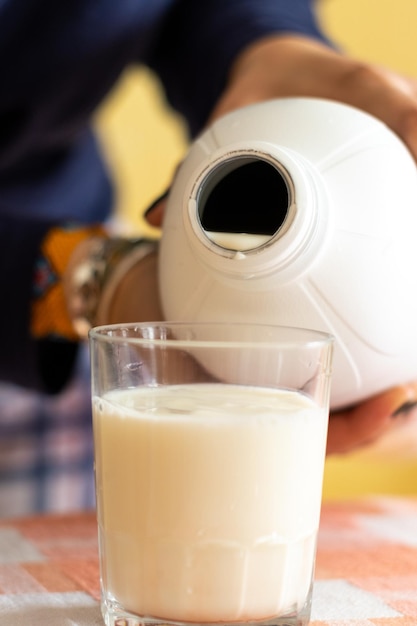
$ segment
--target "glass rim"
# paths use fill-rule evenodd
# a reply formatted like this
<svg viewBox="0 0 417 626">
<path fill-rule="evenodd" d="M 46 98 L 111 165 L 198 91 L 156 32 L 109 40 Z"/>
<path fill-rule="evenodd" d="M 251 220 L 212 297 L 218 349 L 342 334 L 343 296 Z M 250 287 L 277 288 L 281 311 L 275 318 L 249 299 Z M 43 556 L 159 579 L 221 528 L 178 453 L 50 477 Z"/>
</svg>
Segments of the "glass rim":
<svg viewBox="0 0 417 626">
<path fill-rule="evenodd" d="M 97 341 L 114 344 L 127 342 L 133 345 L 153 346 L 190 347 L 247 347 L 275 347 L 287 348 L 299 346 L 307 347 L 333 345 L 335 339 L 333 335 L 325 331 L 303 327 L 245 322 L 199 321 L 169 321 L 162 321 L 117 323 L 95 326 L 90 329 L 88 335 L 90 341 Z M 266 331 L 264 336 L 234 338 L 220 337 L 207 338 L 185 337 L 151 337 L 137 336 L 127 333 L 141 329 L 193 329 L 225 329 L 231 327 L 235 333 L 239 329 Z M 267 336 L 268 330 L 271 335 L 276 334 L 276 336 Z M 281 331 L 283 336 L 278 336 Z"/>
</svg>

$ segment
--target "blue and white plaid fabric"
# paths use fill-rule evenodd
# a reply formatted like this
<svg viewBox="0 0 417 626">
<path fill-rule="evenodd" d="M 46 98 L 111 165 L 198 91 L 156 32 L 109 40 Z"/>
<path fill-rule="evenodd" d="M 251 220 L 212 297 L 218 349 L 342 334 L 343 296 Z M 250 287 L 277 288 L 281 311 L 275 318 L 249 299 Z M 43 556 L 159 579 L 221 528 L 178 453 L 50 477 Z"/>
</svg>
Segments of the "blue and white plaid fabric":
<svg viewBox="0 0 417 626">
<path fill-rule="evenodd" d="M 0 384 L 0 517 L 16 516 L 42 512 L 66 512 L 94 507 L 93 449 L 89 368 L 87 351 L 82 349 L 75 377 L 61 394 L 54 396 L 47 396 L 9 385 Z"/>
</svg>

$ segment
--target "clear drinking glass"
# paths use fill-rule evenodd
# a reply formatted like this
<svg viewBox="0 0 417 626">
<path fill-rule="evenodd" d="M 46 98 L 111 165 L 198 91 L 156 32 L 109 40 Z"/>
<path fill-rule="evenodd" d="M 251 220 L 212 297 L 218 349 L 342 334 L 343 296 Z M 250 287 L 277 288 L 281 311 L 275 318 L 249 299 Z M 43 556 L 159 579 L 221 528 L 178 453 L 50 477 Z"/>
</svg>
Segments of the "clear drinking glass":
<svg viewBox="0 0 417 626">
<path fill-rule="evenodd" d="M 171 624 L 210 624 L 303 625 L 309 622 L 317 533 L 319 522 L 329 406 L 330 376 L 333 340 L 329 335 L 311 330 L 258 325 L 160 322 L 98 327 L 90 332 L 96 483 L 103 617 L 108 626 L 137 626 Z"/>
</svg>

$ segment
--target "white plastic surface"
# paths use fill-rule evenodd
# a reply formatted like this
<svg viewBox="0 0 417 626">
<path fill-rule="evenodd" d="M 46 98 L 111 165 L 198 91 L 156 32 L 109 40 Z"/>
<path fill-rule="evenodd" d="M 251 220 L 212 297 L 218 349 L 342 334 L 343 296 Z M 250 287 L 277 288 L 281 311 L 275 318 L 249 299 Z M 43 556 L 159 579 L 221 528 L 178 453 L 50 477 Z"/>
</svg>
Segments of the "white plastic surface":
<svg viewBox="0 0 417 626">
<path fill-rule="evenodd" d="M 170 320 L 237 321 L 269 323 L 312 328 L 329 332 L 336 338 L 331 401 L 333 408 L 349 405 L 394 385 L 417 379 L 417 168 L 406 147 L 386 126 L 370 116 L 348 106 L 324 100 L 297 98 L 273 101 L 248 107 L 227 115 L 202 134 L 193 145 L 181 167 L 169 197 L 160 249 L 160 291 L 165 318 Z M 252 150 L 284 164 L 295 186 L 296 218 L 288 233 L 251 254 L 223 253 L 200 232 L 194 199 L 199 181 L 212 166 L 230 158 L 230 152 Z M 291 251 L 284 262 L 286 244 Z M 304 237 L 303 246 L 296 243 Z"/>
</svg>

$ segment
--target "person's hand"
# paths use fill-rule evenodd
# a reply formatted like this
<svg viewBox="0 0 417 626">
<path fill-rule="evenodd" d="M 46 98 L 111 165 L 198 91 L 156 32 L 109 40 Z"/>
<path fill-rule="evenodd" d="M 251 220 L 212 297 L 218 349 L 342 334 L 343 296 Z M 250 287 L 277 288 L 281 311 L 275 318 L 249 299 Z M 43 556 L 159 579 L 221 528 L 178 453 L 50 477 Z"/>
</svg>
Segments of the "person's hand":
<svg viewBox="0 0 417 626">
<path fill-rule="evenodd" d="M 240 107 L 273 98 L 302 96 L 327 98 L 357 107 L 375 116 L 385 123 L 405 142 L 417 161 L 417 83 L 414 79 L 401 76 L 387 69 L 361 62 L 344 55 L 319 42 L 299 36 L 281 36 L 269 38 L 254 44 L 240 55 L 233 68 L 228 86 L 213 112 L 210 122 L 230 111 Z M 332 413 L 330 417 L 327 453 L 341 453 L 370 444 L 416 418 L 417 384 L 396 387 L 369 399 L 347 410 Z"/>
<path fill-rule="evenodd" d="M 374 116 L 388 125 L 408 146 L 417 161 L 417 80 L 403 76 L 385 68 L 354 59 L 310 38 L 296 35 L 282 35 L 264 39 L 255 43 L 240 54 L 231 71 L 229 83 L 213 111 L 209 123 L 228 112 L 243 106 L 279 97 L 316 97 L 330 99 L 354 106 Z"/>
<path fill-rule="evenodd" d="M 279 97 L 316 97 L 330 99 L 354 106 L 385 122 L 406 144 L 417 161 L 417 80 L 400 75 L 388 69 L 356 60 L 333 49 L 318 41 L 298 35 L 282 35 L 266 38 L 251 45 L 239 55 L 231 71 L 229 82 L 208 120 L 208 125 L 227 113 L 247 105 Z M 163 199 L 155 202 L 145 216 L 150 226 L 161 227 L 165 203 Z"/>
<path fill-rule="evenodd" d="M 357 107 L 375 116 L 385 123 L 405 142 L 417 161 L 417 81 L 397 74 L 387 69 L 361 62 L 334 50 L 321 43 L 302 36 L 286 35 L 268 38 L 252 45 L 239 56 L 231 72 L 229 83 L 213 111 L 208 123 L 212 123 L 221 116 L 240 107 L 274 98 L 303 96 L 327 98 Z M 332 412 L 330 417 L 327 454 L 342 453 L 365 446 L 404 429 L 404 424 L 417 420 L 417 383 L 397 387 L 373 397 L 347 410 Z M 161 227 L 165 202 L 163 197 L 148 212 L 146 218 L 151 225 Z M 414 430 L 417 441 L 417 424 Z"/>
<path fill-rule="evenodd" d="M 327 447 L 327 454 L 350 452 L 349 451 L 373 444 L 383 437 L 386 439 L 396 432 L 396 449 L 401 451 L 401 447 L 414 448 L 414 453 L 417 454 L 417 383 L 393 388 L 370 398 L 346 410 L 337 411 L 330 414 Z M 415 427 L 411 433 L 407 426 L 415 422 Z M 400 440 L 404 433 L 404 440 L 402 444 Z M 414 441 L 409 440 L 411 435 Z"/>
</svg>

